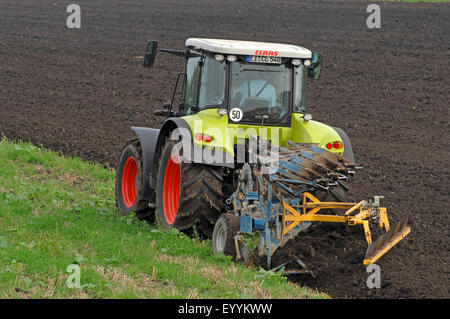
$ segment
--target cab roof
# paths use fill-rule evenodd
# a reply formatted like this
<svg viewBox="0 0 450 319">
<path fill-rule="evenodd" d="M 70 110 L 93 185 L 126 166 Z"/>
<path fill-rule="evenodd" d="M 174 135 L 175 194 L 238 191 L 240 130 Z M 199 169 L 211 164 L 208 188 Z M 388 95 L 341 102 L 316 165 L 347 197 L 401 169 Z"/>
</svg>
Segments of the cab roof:
<svg viewBox="0 0 450 319">
<path fill-rule="evenodd" d="M 260 55 L 277 56 L 291 58 L 297 58 L 306 59 L 311 58 L 312 54 L 310 50 L 299 46 L 287 44 L 262 42 L 219 39 L 197 38 L 190 38 L 185 41 L 185 46 L 191 49 L 223 54 L 246 55 Z"/>
</svg>

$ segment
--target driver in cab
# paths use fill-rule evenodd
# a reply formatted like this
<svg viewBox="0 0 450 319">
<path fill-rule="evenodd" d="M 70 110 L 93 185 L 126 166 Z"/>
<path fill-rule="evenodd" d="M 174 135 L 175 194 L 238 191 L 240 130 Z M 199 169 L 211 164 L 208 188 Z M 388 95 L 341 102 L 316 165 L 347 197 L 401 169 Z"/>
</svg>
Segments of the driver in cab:
<svg viewBox="0 0 450 319">
<path fill-rule="evenodd" d="M 237 106 L 242 107 L 244 103 L 247 98 L 259 98 L 267 100 L 269 108 L 276 107 L 276 91 L 273 85 L 271 85 L 265 77 L 271 76 L 269 74 L 262 74 L 259 72 L 254 72 L 258 74 L 258 77 L 248 77 L 246 81 L 242 82 L 239 87 L 233 87 L 232 105 L 235 107 Z M 239 85 L 239 83 L 236 84 Z"/>
</svg>

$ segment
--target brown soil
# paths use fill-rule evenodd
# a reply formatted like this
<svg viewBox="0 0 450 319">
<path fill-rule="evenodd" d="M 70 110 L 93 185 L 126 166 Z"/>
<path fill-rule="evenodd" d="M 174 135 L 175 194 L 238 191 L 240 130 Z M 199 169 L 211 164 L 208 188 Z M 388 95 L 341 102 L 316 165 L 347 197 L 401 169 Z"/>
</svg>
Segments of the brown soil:
<svg viewBox="0 0 450 319">
<path fill-rule="evenodd" d="M 319 273 L 316 279 L 300 276 L 291 278 L 337 297 L 380 298 L 449 298 L 449 208 L 450 197 L 449 140 L 449 52 L 450 6 L 446 4 L 381 3 L 382 29 L 366 28 L 367 1 L 308 1 L 299 3 L 278 1 L 142 1 L 80 1 L 82 12 L 81 29 L 67 29 L 66 3 L 62 1 L 3 0 L 0 7 L 0 131 L 8 137 L 25 140 L 89 160 L 114 166 L 125 142 L 134 136 L 129 126 L 159 127 L 161 120 L 150 113 L 152 109 L 159 108 L 170 96 L 177 72 L 182 71 L 182 61 L 175 57 L 160 54 L 153 70 L 145 70 L 141 65 L 147 39 L 158 39 L 160 47 L 183 48 L 185 38 L 197 36 L 295 43 L 324 53 L 324 68 L 321 80 L 309 84 L 308 97 L 309 110 L 317 120 L 343 128 L 351 138 L 358 163 L 364 167 L 353 183 L 353 200 L 369 199 L 372 195 L 385 195 L 384 201 L 393 222 L 407 217 L 412 228 L 409 238 L 381 259 L 382 288 L 369 290 L 366 286 L 367 273 L 361 263 L 365 247 L 361 228 L 321 224 L 285 246 L 285 255 L 293 250 Z"/>
</svg>

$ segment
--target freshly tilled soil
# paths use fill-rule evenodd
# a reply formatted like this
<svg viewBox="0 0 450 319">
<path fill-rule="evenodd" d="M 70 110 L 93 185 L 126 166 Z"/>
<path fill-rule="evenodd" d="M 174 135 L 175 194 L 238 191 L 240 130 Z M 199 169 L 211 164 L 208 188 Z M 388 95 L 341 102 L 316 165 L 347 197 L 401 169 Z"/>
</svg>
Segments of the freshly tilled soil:
<svg viewBox="0 0 450 319">
<path fill-rule="evenodd" d="M 130 126 L 159 127 L 163 118 L 152 116 L 151 111 L 170 99 L 176 75 L 183 67 L 183 61 L 176 57 L 160 54 L 153 69 L 148 71 L 141 66 L 147 39 L 158 39 L 160 47 L 182 48 L 187 37 L 209 37 L 293 43 L 324 53 L 324 67 L 321 80 L 308 83 L 308 109 L 315 119 L 344 129 L 352 141 L 357 163 L 364 167 L 352 182 L 352 200 L 370 199 L 374 195 L 383 195 L 392 223 L 407 218 L 412 229 L 408 238 L 390 251 L 377 263 L 381 270 L 381 289 L 369 289 L 366 285 L 368 274 L 362 263 L 365 251 L 365 240 L 361 228 L 321 223 L 289 243 L 274 256 L 274 261 L 282 262 L 290 253 L 297 254 L 317 275 L 316 279 L 307 275 L 295 276 L 290 279 L 328 293 L 334 297 L 365 298 L 449 298 L 449 208 L 450 197 L 449 140 L 449 52 L 450 6 L 446 4 L 381 3 L 381 29 L 367 29 L 367 1 L 308 1 L 299 3 L 279 1 L 139 1 L 81 1 L 81 29 L 67 29 L 66 3 L 59 1 L 3 0 L 0 4 L 0 131 L 9 138 L 26 140 L 74 156 L 114 166 L 125 142 L 134 136 Z"/>
</svg>

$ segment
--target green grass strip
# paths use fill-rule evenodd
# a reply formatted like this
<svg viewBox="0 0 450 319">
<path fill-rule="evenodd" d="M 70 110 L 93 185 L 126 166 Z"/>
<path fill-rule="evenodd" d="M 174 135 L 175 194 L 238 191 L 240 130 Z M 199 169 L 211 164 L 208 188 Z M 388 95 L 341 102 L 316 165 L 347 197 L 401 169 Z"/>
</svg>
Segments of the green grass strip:
<svg viewBox="0 0 450 319">
<path fill-rule="evenodd" d="M 326 298 L 326 295 L 289 282 L 282 275 L 256 269 L 250 269 L 232 262 L 229 257 L 222 255 L 212 256 L 210 242 L 188 237 L 174 229 L 166 231 L 130 216 L 121 217 L 115 206 L 114 191 L 115 171 L 98 164 L 90 164 L 78 158 L 69 158 L 25 142 L 14 143 L 4 138 L 0 142 L 0 298 Z M 74 280 L 79 269 L 79 284 Z"/>
</svg>

